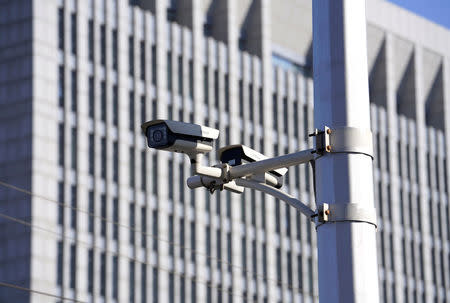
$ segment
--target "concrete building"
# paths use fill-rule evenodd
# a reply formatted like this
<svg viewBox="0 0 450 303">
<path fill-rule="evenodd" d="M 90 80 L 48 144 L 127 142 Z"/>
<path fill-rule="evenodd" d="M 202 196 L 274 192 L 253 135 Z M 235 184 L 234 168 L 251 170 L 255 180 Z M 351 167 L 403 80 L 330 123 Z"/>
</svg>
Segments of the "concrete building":
<svg viewBox="0 0 450 303">
<path fill-rule="evenodd" d="M 313 225 L 290 208 L 267 196 L 247 190 L 242 196 L 225 192 L 210 194 L 202 188 L 191 192 L 184 183 L 190 173 L 188 161 L 183 155 L 148 150 L 139 127 L 142 121 L 158 118 L 189 121 L 218 128 L 221 133 L 217 146 L 242 142 L 270 156 L 292 152 L 309 146 L 307 133 L 312 131 L 313 101 L 311 30 L 311 0 L 140 0 L 0 0 L 0 283 L 0 302 L 55 302 L 75 300 L 91 302 L 318 302 L 316 238 Z M 445 302 L 450 300 L 450 233 L 447 149 L 450 145 L 450 31 L 385 1 L 367 0 L 368 65 L 375 152 L 374 169 L 375 197 L 379 220 L 378 247 L 381 302 Z M 314 206 L 311 168 L 303 166 L 289 169 L 284 188 Z M 34 292 L 10 288 L 3 283 L 21 286 Z M 210 153 L 209 162 L 216 163 L 216 154 Z"/>
</svg>

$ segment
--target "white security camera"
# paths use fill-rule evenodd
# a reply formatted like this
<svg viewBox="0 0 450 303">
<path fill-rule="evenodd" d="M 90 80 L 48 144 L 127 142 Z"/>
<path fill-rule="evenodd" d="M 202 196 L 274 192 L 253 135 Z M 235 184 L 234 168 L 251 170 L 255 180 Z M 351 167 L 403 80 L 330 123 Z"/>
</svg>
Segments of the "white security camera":
<svg viewBox="0 0 450 303">
<path fill-rule="evenodd" d="M 229 164 L 231 166 L 236 166 L 247 163 L 255 162 L 263 160 L 268 159 L 268 157 L 244 145 L 239 144 L 222 147 L 218 152 L 219 156 L 221 162 Z M 268 171 L 269 176 L 266 176 L 266 182 L 277 188 L 281 188 L 283 184 L 283 177 L 286 173 L 288 169 L 286 168 L 279 168 Z"/>
<path fill-rule="evenodd" d="M 184 153 L 188 155 L 192 158 L 198 154 L 206 153 L 211 151 L 213 146 L 213 141 L 219 137 L 219 130 L 208 127 L 195 124 L 169 120 L 152 120 L 142 124 L 141 128 L 147 138 L 148 147 L 157 149 L 175 152 Z"/>
</svg>

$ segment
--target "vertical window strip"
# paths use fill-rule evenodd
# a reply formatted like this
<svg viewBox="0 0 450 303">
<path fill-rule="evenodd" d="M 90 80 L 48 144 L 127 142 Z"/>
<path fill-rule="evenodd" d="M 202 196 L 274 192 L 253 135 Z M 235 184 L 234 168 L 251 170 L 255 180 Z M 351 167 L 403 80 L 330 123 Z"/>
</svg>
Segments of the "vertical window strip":
<svg viewBox="0 0 450 303">
<path fill-rule="evenodd" d="M 105 252 L 103 252 L 101 253 L 100 262 L 100 295 L 103 297 L 105 297 L 106 293 L 106 256 Z"/>
<path fill-rule="evenodd" d="M 89 98 L 88 102 L 89 106 L 88 111 L 89 118 L 94 119 L 95 109 L 95 103 L 94 84 L 94 78 L 93 76 L 89 76 L 88 87 L 88 98 Z"/>
<path fill-rule="evenodd" d="M 71 73 L 71 111 L 73 112 L 77 112 L 77 72 L 76 70 L 72 70 Z"/>
<path fill-rule="evenodd" d="M 140 72 L 140 76 L 141 80 L 145 81 L 146 77 L 146 59 L 145 46 L 145 42 L 146 41 L 142 40 L 140 42 L 140 67 L 141 65 Z"/>
<path fill-rule="evenodd" d="M 107 105 L 106 94 L 106 83 L 103 79 L 103 81 L 101 81 L 101 120 L 102 122 L 106 122 L 106 109 Z"/>
<path fill-rule="evenodd" d="M 173 52 L 169 51 L 167 53 L 167 88 L 169 92 L 172 92 L 173 88 L 172 81 L 172 53 Z"/>
<path fill-rule="evenodd" d="M 134 261 L 129 261 L 129 301 L 133 303 L 135 299 L 135 265 Z"/>
<path fill-rule="evenodd" d="M 118 274 L 118 258 L 115 254 L 115 256 L 113 256 L 112 269 L 112 295 L 114 299 L 117 299 L 118 297 Z"/>
<path fill-rule="evenodd" d="M 146 248 L 147 244 L 147 219 L 146 206 L 142 206 L 141 209 L 141 232 L 142 230 L 141 237 L 141 246 L 144 248 Z"/>
<path fill-rule="evenodd" d="M 88 251 L 88 280 L 87 278 L 88 284 L 88 293 L 91 294 L 93 293 L 94 285 L 94 252 L 92 248 L 91 247 Z"/>
<path fill-rule="evenodd" d="M 76 13 L 72 13 L 71 16 L 71 51 L 73 55 L 76 55 L 77 53 L 77 15 Z"/>
<path fill-rule="evenodd" d="M 58 181 L 58 203 L 59 201 L 58 210 L 58 224 L 62 226 L 64 225 L 64 209 L 65 209 L 63 204 L 65 204 L 64 193 L 64 184 L 61 180 L 59 183 Z"/>
<path fill-rule="evenodd" d="M 59 66 L 59 72 L 58 76 L 59 78 L 58 80 L 59 84 L 58 88 L 58 93 L 59 107 L 63 108 L 64 110 L 65 96 L 65 73 L 64 66 L 60 65 L 62 66 Z"/>
<path fill-rule="evenodd" d="M 104 66 L 106 65 L 106 29 L 104 24 L 103 23 L 100 27 L 100 42 L 101 46 L 100 53 L 101 61 L 101 65 Z"/>
<path fill-rule="evenodd" d="M 71 228 L 75 230 L 76 230 L 77 226 L 77 190 L 76 186 L 72 185 L 71 188 Z"/>
<path fill-rule="evenodd" d="M 118 36 L 117 29 L 113 29 L 112 34 L 112 62 L 113 70 L 117 71 L 118 67 Z"/>
<path fill-rule="evenodd" d="M 65 27 L 64 8 L 62 7 L 61 6 L 58 10 L 58 46 L 60 50 L 64 51 L 65 37 Z"/>
<path fill-rule="evenodd" d="M 94 60 L 94 23 L 92 19 L 89 19 L 88 24 L 88 58 L 90 62 L 93 62 Z"/>
<path fill-rule="evenodd" d="M 64 255 L 64 248 L 63 243 L 62 241 L 58 241 L 57 252 L 57 285 L 61 287 L 63 286 L 63 273 Z"/>
<path fill-rule="evenodd" d="M 69 282 L 70 288 L 75 289 L 76 287 L 76 267 L 77 259 L 76 252 L 76 248 L 75 244 L 71 244 L 70 255 L 70 284 Z"/>
<path fill-rule="evenodd" d="M 58 134 L 59 132 L 58 141 L 59 139 L 58 145 L 59 149 L 58 156 L 58 162 L 60 166 L 64 166 L 65 158 L 65 133 L 64 124 L 62 123 L 60 123 L 58 127 Z"/>
<path fill-rule="evenodd" d="M 101 163 L 101 177 L 104 179 L 106 179 L 106 175 L 107 157 L 106 143 L 106 139 L 107 138 L 103 137 L 101 139 L 101 158 L 102 156 Z"/>
<path fill-rule="evenodd" d="M 118 222 L 119 220 L 119 214 L 118 216 L 119 211 L 119 207 L 118 198 L 116 197 L 114 198 L 113 199 L 113 222 Z M 114 223 L 113 226 L 113 238 L 114 240 L 118 240 L 118 224 Z"/>
<path fill-rule="evenodd" d="M 154 45 L 153 44 L 151 49 L 152 63 L 152 84 L 156 86 L 157 82 L 157 67 L 156 62 L 157 64 L 156 51 L 156 46 Z M 154 116 L 156 113 L 157 112 L 154 112 Z"/>
<path fill-rule="evenodd" d="M 118 86 L 115 84 L 113 87 L 113 108 L 113 113 L 112 111 L 113 119 L 113 125 L 117 127 L 118 125 L 118 109 L 119 105 L 118 98 Z"/>
<path fill-rule="evenodd" d="M 130 158 L 129 165 L 129 178 L 130 184 L 129 182 L 130 187 L 134 188 L 135 186 L 135 150 L 133 146 L 132 145 L 129 149 Z"/>
<path fill-rule="evenodd" d="M 102 218 L 106 218 L 107 214 L 106 207 L 106 198 L 105 194 L 102 194 L 101 197 L 101 216 Z M 101 235 L 102 237 L 106 237 L 106 229 L 107 225 L 106 224 L 106 220 L 101 219 Z"/>
<path fill-rule="evenodd" d="M 128 41 L 128 46 L 129 54 L 128 52 L 129 66 L 129 75 L 132 77 L 134 77 L 134 38 L 133 36 L 129 36 Z"/>
<path fill-rule="evenodd" d="M 88 198 L 88 208 L 89 212 L 88 227 L 88 232 L 92 234 L 94 233 L 94 225 L 95 213 L 94 202 L 95 204 L 94 197 L 94 193 L 93 191 L 89 191 Z"/>
<path fill-rule="evenodd" d="M 130 131 L 134 131 L 135 115 L 135 111 L 134 98 L 135 96 L 134 91 L 130 91 L 129 94 L 129 129 Z"/>
<path fill-rule="evenodd" d="M 71 132 L 71 167 L 73 170 L 77 170 L 77 155 L 78 157 L 77 150 L 77 129 L 74 127 L 72 127 Z"/>
</svg>

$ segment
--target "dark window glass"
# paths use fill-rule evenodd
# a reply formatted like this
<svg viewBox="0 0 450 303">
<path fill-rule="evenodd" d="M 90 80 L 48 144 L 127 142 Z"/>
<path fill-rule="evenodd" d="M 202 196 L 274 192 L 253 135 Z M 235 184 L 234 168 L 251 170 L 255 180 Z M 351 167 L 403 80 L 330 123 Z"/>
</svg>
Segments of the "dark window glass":
<svg viewBox="0 0 450 303">
<path fill-rule="evenodd" d="M 101 65 L 105 66 L 106 62 L 106 31 L 105 26 L 103 23 L 100 27 L 100 38 L 101 48 L 100 52 L 101 60 Z"/>
<path fill-rule="evenodd" d="M 276 231 L 278 233 L 280 233 L 280 202 L 281 204 L 280 200 L 276 199 L 275 202 L 275 207 Z"/>
<path fill-rule="evenodd" d="M 58 185 L 58 204 L 59 202 L 58 209 L 58 224 L 63 225 L 64 225 L 64 209 L 65 209 L 63 204 L 65 203 L 64 200 L 64 184 L 63 182 L 59 182 Z"/>
<path fill-rule="evenodd" d="M 204 102 L 207 106 L 209 103 L 209 71 L 208 66 L 204 66 Z"/>
<path fill-rule="evenodd" d="M 264 106 L 263 101 L 263 91 L 261 87 L 259 89 L 259 122 L 262 126 L 264 119 L 264 115 L 263 110 Z M 262 148 L 262 145 L 261 146 Z"/>
<path fill-rule="evenodd" d="M 194 75 L 193 74 L 193 62 L 191 58 L 189 61 L 189 95 L 192 100 L 193 96 L 193 89 L 194 91 L 193 84 L 193 79 Z"/>
<path fill-rule="evenodd" d="M 172 200 L 173 200 L 174 197 L 173 196 L 174 191 L 173 184 L 173 160 L 169 160 L 168 163 L 168 176 L 169 182 L 168 186 L 169 190 L 169 199 Z"/>
<path fill-rule="evenodd" d="M 272 98 L 273 114 L 273 126 L 274 130 L 277 130 L 278 126 L 278 117 L 277 98 L 277 94 L 274 93 Z"/>
<path fill-rule="evenodd" d="M 172 76 L 172 55 L 171 51 L 168 51 L 167 56 L 167 83 L 168 91 L 172 92 L 173 87 Z"/>
<path fill-rule="evenodd" d="M 146 122 L 146 103 L 145 96 L 141 96 L 140 101 L 140 109 L 141 117 L 140 122 L 142 123 Z"/>
<path fill-rule="evenodd" d="M 169 303 L 173 303 L 174 301 L 174 277 L 173 273 L 169 273 Z"/>
<path fill-rule="evenodd" d="M 106 233 L 106 214 L 107 216 L 106 207 L 106 197 L 103 193 L 101 196 L 101 236 L 105 237 Z"/>
<path fill-rule="evenodd" d="M 134 261 L 130 261 L 129 264 L 129 298 L 130 302 L 134 302 L 135 296 L 135 266 Z"/>
<path fill-rule="evenodd" d="M 112 273 L 112 283 L 113 285 L 112 290 L 113 294 L 112 294 L 114 299 L 117 299 L 118 297 L 118 258 L 117 256 L 113 256 Z"/>
<path fill-rule="evenodd" d="M 251 84 L 249 84 L 249 110 L 250 120 L 253 121 L 254 121 L 254 106 L 253 89 L 253 85 Z"/>
<path fill-rule="evenodd" d="M 134 91 L 130 91 L 129 94 L 129 128 L 132 132 L 134 130 L 135 116 L 134 95 Z"/>
<path fill-rule="evenodd" d="M 227 267 L 229 272 L 231 272 L 232 268 L 232 248 L 231 233 L 227 233 L 227 259 L 228 265 Z M 255 257 L 254 263 L 256 264 L 256 259 Z M 256 255 L 255 256 L 256 258 Z"/>
<path fill-rule="evenodd" d="M 147 219 L 146 208 L 144 205 L 141 209 L 141 232 L 142 230 L 141 237 L 141 246 L 145 248 L 147 245 Z"/>
<path fill-rule="evenodd" d="M 107 160 L 106 155 L 106 140 L 103 136 L 103 138 L 101 138 L 101 176 L 104 180 L 106 177 L 106 170 Z"/>
<path fill-rule="evenodd" d="M 58 46 L 60 50 L 64 50 L 65 31 L 64 13 L 64 9 L 63 8 L 59 8 L 58 13 Z"/>
<path fill-rule="evenodd" d="M 297 256 L 298 274 L 298 280 L 299 288 L 302 289 L 303 289 L 303 272 L 302 259 L 300 255 Z"/>
<path fill-rule="evenodd" d="M 65 88 L 65 81 L 64 66 L 59 66 L 59 77 L 58 81 L 59 83 L 58 90 L 58 94 L 59 106 L 64 109 Z"/>
<path fill-rule="evenodd" d="M 169 223 L 168 221 L 169 227 L 169 243 L 173 243 L 174 239 L 174 223 L 173 216 L 171 215 L 169 215 Z M 174 255 L 174 245 L 169 245 L 169 255 L 172 256 Z"/>
<path fill-rule="evenodd" d="M 180 96 L 183 96 L 183 62 L 183 58 L 180 54 L 178 57 L 178 92 Z"/>
<path fill-rule="evenodd" d="M 157 169 L 153 169 L 152 172 L 152 182 L 153 186 L 152 191 L 154 194 L 157 194 L 158 182 Z M 157 154 L 154 154 L 153 157 L 153 164 L 155 168 L 158 162 L 158 159 Z"/>
<path fill-rule="evenodd" d="M 219 77 L 217 69 L 214 73 L 214 97 L 215 99 L 214 102 L 217 109 L 219 106 Z"/>
<path fill-rule="evenodd" d="M 130 155 L 129 167 L 130 181 L 130 185 L 131 187 L 135 187 L 135 152 L 134 147 L 130 147 L 129 151 Z"/>
<path fill-rule="evenodd" d="M 76 287 L 76 247 L 73 243 L 71 246 L 70 253 L 70 288 L 75 289 Z"/>
<path fill-rule="evenodd" d="M 94 80 L 93 76 L 91 76 L 89 77 L 88 88 L 89 107 L 88 112 L 89 110 L 89 116 L 90 118 L 94 118 L 95 107 L 95 103 L 94 84 Z"/>
<path fill-rule="evenodd" d="M 225 74 L 225 81 L 224 79 L 225 85 L 225 111 L 229 112 L 229 78 L 228 74 Z"/>
<path fill-rule="evenodd" d="M 106 293 L 106 256 L 104 252 L 101 253 L 100 264 L 100 295 L 104 297 Z"/>
<path fill-rule="evenodd" d="M 89 173 L 90 175 L 94 175 L 94 171 L 95 165 L 94 166 L 95 152 L 95 141 L 94 134 L 90 133 L 92 134 L 89 134 L 89 148 L 88 146 L 89 152 Z"/>
<path fill-rule="evenodd" d="M 283 100 L 283 119 L 284 133 L 288 134 L 288 102 L 287 97 L 284 97 Z"/>
<path fill-rule="evenodd" d="M 89 210 L 88 229 L 89 232 L 92 233 L 94 232 L 94 222 L 95 216 L 94 218 L 95 213 L 94 204 L 94 192 L 90 191 L 89 190 L 88 200 L 89 198 L 88 205 Z"/>
<path fill-rule="evenodd" d="M 153 210 L 152 215 L 152 223 L 153 221 L 152 229 L 152 233 L 153 235 L 157 235 L 158 233 L 158 214 L 156 210 Z M 153 250 L 156 251 L 158 250 L 158 239 L 155 237 L 153 237 Z"/>
<path fill-rule="evenodd" d="M 57 261 L 57 282 L 58 286 L 62 286 L 63 282 L 63 245 L 62 241 L 58 241 Z"/>
<path fill-rule="evenodd" d="M 118 143 L 116 140 L 113 144 L 113 181 L 117 183 L 118 181 L 118 169 L 119 165 L 118 152 Z"/>
<path fill-rule="evenodd" d="M 74 112 L 78 111 L 77 110 L 77 74 L 76 70 L 72 70 L 71 73 L 71 110 Z"/>
<path fill-rule="evenodd" d="M 209 225 L 206 228 L 206 246 L 207 258 L 206 263 L 207 261 L 207 266 L 210 267 L 211 265 L 211 229 Z"/>
<path fill-rule="evenodd" d="M 89 20 L 88 23 L 88 56 L 90 62 L 94 61 L 94 24 L 93 20 Z"/>
<path fill-rule="evenodd" d="M 217 248 L 216 246 L 217 258 L 217 268 L 220 269 L 221 269 L 221 261 L 220 261 L 222 258 L 222 251 L 221 238 L 221 234 L 220 230 L 217 230 L 216 233 L 216 240 Z"/>
<path fill-rule="evenodd" d="M 71 168 L 75 170 L 77 169 L 77 130 L 76 128 L 72 128 L 71 131 L 71 142 L 72 140 L 71 149 Z"/>
<path fill-rule="evenodd" d="M 140 74 L 141 80 L 145 80 L 146 76 L 146 62 L 145 45 L 145 41 L 141 40 L 143 41 L 140 41 L 140 64 L 141 62 Z"/>
<path fill-rule="evenodd" d="M 117 127 L 118 125 L 118 89 L 117 85 L 114 85 L 113 88 L 113 125 Z"/>
<path fill-rule="evenodd" d="M 153 268 L 153 297 L 153 303 L 157 303 L 158 301 L 158 272 L 157 268 Z"/>
<path fill-rule="evenodd" d="M 243 79 L 239 80 L 239 115 L 242 119 L 243 116 L 244 108 L 244 100 L 243 83 Z"/>
<path fill-rule="evenodd" d="M 157 74 L 156 57 L 156 46 L 154 45 L 153 44 L 151 52 L 152 58 L 152 84 L 155 85 L 156 85 L 157 78 Z"/>
<path fill-rule="evenodd" d="M 72 185 L 71 188 L 71 228 L 76 229 L 77 227 L 77 190 L 76 186 Z"/>
<path fill-rule="evenodd" d="M 72 54 L 76 55 L 77 53 L 77 17 L 76 13 L 72 13 L 71 16 L 71 50 Z"/>
<path fill-rule="evenodd" d="M 88 254 L 88 293 L 92 294 L 93 293 L 94 283 L 94 253 L 92 249 L 89 249 Z"/>
<path fill-rule="evenodd" d="M 129 208 L 129 223 L 130 229 L 129 236 L 130 244 L 134 246 L 135 238 L 135 207 L 134 203 L 130 203 Z"/>
<path fill-rule="evenodd" d="M 280 248 L 277 248 L 276 251 L 276 263 L 277 269 L 276 267 L 277 281 L 277 285 L 280 286 L 281 286 L 282 280 L 282 269 L 281 252 Z"/>
<path fill-rule="evenodd" d="M 147 301 L 147 271 L 146 264 L 141 264 L 141 301 L 142 303 L 146 303 Z"/>
<path fill-rule="evenodd" d="M 191 259 L 195 264 L 195 256 L 196 244 L 195 246 L 196 240 L 196 232 L 195 223 L 193 222 L 190 223 L 191 235 Z"/>
<path fill-rule="evenodd" d="M 117 70 L 118 66 L 118 39 L 117 30 L 115 29 L 113 29 L 112 34 L 112 57 L 113 63 L 112 61 L 113 69 L 116 70 Z"/>
<path fill-rule="evenodd" d="M 147 191 L 147 159 L 145 150 L 144 150 L 142 151 L 141 152 L 141 176 L 142 174 L 141 188 L 144 192 Z"/>
<path fill-rule="evenodd" d="M 118 224 L 119 218 L 118 213 L 119 211 L 118 198 L 114 198 L 113 201 L 113 238 L 114 240 L 118 240 Z"/>
<path fill-rule="evenodd" d="M 106 97 L 106 85 L 105 81 L 101 81 L 101 121 L 106 122 L 106 109 L 107 104 Z"/>
<path fill-rule="evenodd" d="M 241 241 L 242 241 L 241 246 L 242 244 L 242 267 L 243 271 L 242 273 L 245 277 L 247 270 L 247 252 L 246 241 L 246 237 L 244 236 Z"/>
<path fill-rule="evenodd" d="M 130 76 L 134 76 L 134 38 L 135 37 L 131 36 L 129 38 L 129 52 L 128 56 L 129 60 L 129 74 Z"/>
</svg>

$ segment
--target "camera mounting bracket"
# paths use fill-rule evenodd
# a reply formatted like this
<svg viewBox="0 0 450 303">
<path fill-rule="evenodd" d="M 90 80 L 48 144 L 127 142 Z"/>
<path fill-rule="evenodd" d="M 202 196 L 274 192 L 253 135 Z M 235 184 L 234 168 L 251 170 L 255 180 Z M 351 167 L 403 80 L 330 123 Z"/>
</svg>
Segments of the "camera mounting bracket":
<svg viewBox="0 0 450 303">
<path fill-rule="evenodd" d="M 345 222 L 363 222 L 371 224 L 377 227 L 377 220 L 375 208 L 363 205 L 356 203 L 334 204 L 322 203 L 324 204 L 319 205 L 318 209 L 314 217 L 315 217 L 316 229 L 322 225 L 326 223 Z"/>
</svg>

